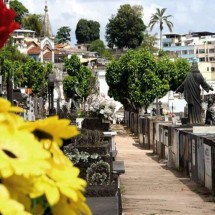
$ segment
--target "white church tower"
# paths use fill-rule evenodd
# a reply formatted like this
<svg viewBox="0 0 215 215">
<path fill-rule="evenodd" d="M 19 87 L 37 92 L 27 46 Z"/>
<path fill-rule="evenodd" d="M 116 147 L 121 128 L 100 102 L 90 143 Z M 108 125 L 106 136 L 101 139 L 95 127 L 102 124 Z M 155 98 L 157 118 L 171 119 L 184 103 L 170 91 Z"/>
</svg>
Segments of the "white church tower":
<svg viewBox="0 0 215 215">
<path fill-rule="evenodd" d="M 54 62 L 54 37 L 52 31 L 51 24 L 49 19 L 48 10 L 47 1 L 44 9 L 45 13 L 43 21 L 42 32 L 42 36 L 40 46 L 42 47 L 40 47 L 42 51 L 41 56 L 41 62 L 44 62 L 43 56 L 47 47 L 48 48 L 51 50 L 51 62 L 55 63 Z"/>
</svg>

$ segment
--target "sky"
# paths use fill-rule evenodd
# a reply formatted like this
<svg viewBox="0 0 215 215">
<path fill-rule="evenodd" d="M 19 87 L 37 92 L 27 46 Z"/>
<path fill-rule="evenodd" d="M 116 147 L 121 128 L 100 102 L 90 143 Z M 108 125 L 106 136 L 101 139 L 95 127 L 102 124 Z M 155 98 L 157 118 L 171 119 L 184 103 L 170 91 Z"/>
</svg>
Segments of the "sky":
<svg viewBox="0 0 215 215">
<path fill-rule="evenodd" d="M 63 26 L 68 26 L 72 29 L 71 34 L 71 42 L 74 46 L 76 42 L 75 33 L 76 26 L 79 20 L 83 18 L 89 20 L 98 21 L 100 24 L 100 39 L 105 41 L 105 28 L 112 15 L 116 15 L 120 5 L 126 4 L 135 5 L 141 5 L 143 8 L 143 20 L 146 26 L 148 25 L 151 15 L 155 12 L 156 8 L 166 8 L 166 15 L 170 15 L 174 16 L 170 20 L 174 25 L 173 32 L 175 33 L 184 34 L 197 31 L 206 31 L 215 32 L 215 20 L 214 15 L 215 7 L 214 0 L 134 0 L 65 0 L 19 0 L 28 9 L 30 13 L 44 14 L 44 6 L 46 1 L 48 6 L 50 22 L 51 22 L 53 32 L 55 36 L 58 29 Z M 158 33 L 158 25 L 154 29 L 151 33 Z M 168 28 L 164 27 L 163 33 L 169 33 Z"/>
</svg>

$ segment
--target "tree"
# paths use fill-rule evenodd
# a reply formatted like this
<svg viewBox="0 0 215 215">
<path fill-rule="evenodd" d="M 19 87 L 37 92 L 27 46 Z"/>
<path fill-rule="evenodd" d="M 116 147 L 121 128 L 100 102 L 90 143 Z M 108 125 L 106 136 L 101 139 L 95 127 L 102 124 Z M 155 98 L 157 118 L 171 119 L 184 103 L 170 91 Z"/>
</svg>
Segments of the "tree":
<svg viewBox="0 0 215 215">
<path fill-rule="evenodd" d="M 82 100 L 84 98 L 85 100 L 90 93 L 93 87 L 93 84 L 95 80 L 95 77 L 92 72 L 89 68 L 82 65 L 81 66 L 80 60 L 77 55 L 73 55 L 69 58 L 65 59 L 65 68 L 68 74 L 69 75 L 65 77 L 63 81 L 63 89 L 65 94 L 67 98 L 73 98 L 74 100 L 78 98 L 75 97 L 76 93 L 77 90 L 80 97 L 81 96 Z"/>
<path fill-rule="evenodd" d="M 52 64 L 48 64 L 44 65 L 42 63 L 38 62 L 31 58 L 26 62 L 28 63 L 25 63 L 23 73 L 24 71 L 24 80 L 22 84 L 23 86 L 27 86 L 28 88 L 32 88 L 32 90 L 35 94 L 39 94 L 43 93 L 44 89 L 48 86 L 48 76 L 52 71 Z"/>
<path fill-rule="evenodd" d="M 71 55 L 71 57 L 70 58 L 66 58 L 65 57 L 64 66 L 66 70 L 68 75 L 71 76 L 78 76 L 78 79 L 80 75 L 79 72 L 80 70 L 82 65 L 81 64 L 79 57 L 76 55 Z"/>
<path fill-rule="evenodd" d="M 105 46 L 103 41 L 99 39 L 98 39 L 94 41 L 90 44 L 89 51 L 98 52 L 99 56 L 103 56 L 101 55 L 103 54 L 105 50 Z"/>
<path fill-rule="evenodd" d="M 175 74 L 171 74 L 170 79 L 170 90 L 174 91 L 182 84 L 185 79 L 187 75 L 190 71 L 190 67 L 191 69 L 189 62 L 185 59 L 183 59 L 179 58 L 175 60 L 176 73 Z"/>
<path fill-rule="evenodd" d="M 107 66 L 106 79 L 109 86 L 109 95 L 113 97 L 116 100 L 122 103 L 127 110 L 132 110 L 138 112 L 139 109 L 143 107 L 147 110 L 147 107 L 154 101 L 156 97 L 161 97 L 165 95 L 169 88 L 168 82 L 162 82 L 156 73 L 158 66 L 157 62 L 154 56 L 147 50 L 142 50 L 137 51 L 129 50 L 126 54 L 122 55 L 118 61 L 113 61 Z"/>
<path fill-rule="evenodd" d="M 23 28 L 35 31 L 36 36 L 41 36 L 43 23 L 42 16 L 43 15 L 37 14 L 29 14 L 23 18 L 22 21 L 22 26 Z"/>
<path fill-rule="evenodd" d="M 103 52 L 102 57 L 108 60 L 110 60 L 110 61 L 114 59 L 114 58 L 110 50 L 109 49 L 105 49 Z"/>
<path fill-rule="evenodd" d="M 119 48 L 136 48 L 141 45 L 141 44 L 143 40 L 143 32 L 145 31 L 146 27 L 142 19 L 142 7 L 140 6 L 134 6 L 132 7 L 128 4 L 124 4 L 126 5 L 121 5 L 116 16 L 112 16 L 112 17 L 113 18 L 109 19 L 109 22 L 106 26 L 106 38 L 108 45 L 108 47 L 113 48 L 115 45 Z"/>
<path fill-rule="evenodd" d="M 14 10 L 16 13 L 15 21 L 21 24 L 22 26 L 22 21 L 23 17 L 29 13 L 28 9 L 20 2 L 17 0 L 13 0 L 15 1 L 10 1 L 10 8 Z"/>
<path fill-rule="evenodd" d="M 41 95 L 48 84 L 48 74 L 51 73 L 52 69 L 52 64 L 43 64 L 34 60 L 34 59 L 30 58 L 25 55 L 21 54 L 17 49 L 17 48 L 13 46 L 9 46 L 4 48 L 0 51 L 0 73 L 3 77 L 3 81 L 5 85 L 9 77 L 11 79 L 13 78 L 15 87 L 23 87 L 27 86 L 32 89 L 35 94 Z"/>
<path fill-rule="evenodd" d="M 149 51 L 153 53 L 157 53 L 158 49 L 159 48 L 155 47 L 155 45 L 158 39 L 157 40 L 157 35 L 155 34 L 156 35 L 151 35 L 146 31 L 144 34 L 144 38 L 140 48 L 142 49 L 145 48 L 143 49 L 148 49 Z"/>
<path fill-rule="evenodd" d="M 75 32 L 77 41 L 78 44 L 85 43 L 91 43 L 91 42 L 100 38 L 100 25 L 97 21 L 89 20 L 89 21 L 85 19 L 80 19 L 77 24 Z"/>
<path fill-rule="evenodd" d="M 20 61 L 24 63 L 27 62 L 27 61 L 29 57 L 27 55 L 20 53 L 20 52 L 16 47 L 12 45 L 9 45 L 5 47 L 0 50 L 0 65 L 1 63 L 4 59 L 7 59 L 13 61 Z"/>
<path fill-rule="evenodd" d="M 166 8 L 161 9 L 161 10 L 158 8 L 156 8 L 156 13 L 154 14 L 152 14 L 149 24 L 150 30 L 152 30 L 154 28 L 155 24 L 159 24 L 160 36 L 160 49 L 162 49 L 162 33 L 164 25 L 164 23 L 165 23 L 170 31 L 171 32 L 172 32 L 173 24 L 172 22 L 168 20 L 168 19 L 173 16 L 171 15 L 166 15 L 168 16 L 164 15 L 164 14 L 166 10 Z"/>
<path fill-rule="evenodd" d="M 67 42 L 71 41 L 71 37 L 70 32 L 71 32 L 71 28 L 67 26 L 62 26 L 64 27 L 59 28 L 57 32 L 57 34 L 55 38 L 57 44 L 63 43 L 67 43 Z"/>
<path fill-rule="evenodd" d="M 100 39 L 100 26 L 99 22 L 91 20 L 88 21 L 89 30 L 90 30 L 89 34 L 89 38 L 90 38 L 89 42 L 96 41 L 94 40 Z"/>
</svg>

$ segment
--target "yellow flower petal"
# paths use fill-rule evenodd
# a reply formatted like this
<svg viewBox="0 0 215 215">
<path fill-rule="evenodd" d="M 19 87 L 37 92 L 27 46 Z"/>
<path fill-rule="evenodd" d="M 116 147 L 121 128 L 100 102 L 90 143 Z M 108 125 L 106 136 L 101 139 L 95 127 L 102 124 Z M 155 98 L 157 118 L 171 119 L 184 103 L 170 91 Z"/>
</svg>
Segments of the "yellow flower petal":
<svg viewBox="0 0 215 215">
<path fill-rule="evenodd" d="M 79 200 L 79 202 L 77 203 L 75 203 L 68 198 L 63 195 L 61 195 L 60 200 L 57 204 L 53 206 L 52 211 L 53 215 L 60 215 L 65 214 L 74 215 L 81 214 L 86 215 L 90 215 L 92 214 L 89 208 L 86 203 L 86 202 Z"/>
<path fill-rule="evenodd" d="M 19 175 L 23 175 L 27 177 L 31 175 L 39 175 L 43 173 L 51 167 L 48 161 L 51 155 L 48 151 L 44 149 L 42 145 L 35 139 L 33 135 L 28 132 L 24 131 L 14 130 L 12 133 L 7 126 L 0 126 L 0 134 L 1 132 L 0 139 L 0 175 L 7 177 L 11 176 L 13 173 Z"/>
<path fill-rule="evenodd" d="M 0 214 L 5 215 L 30 215 L 30 213 L 29 213 L 24 210 L 24 206 L 18 202 L 13 199 L 11 199 L 8 191 L 4 185 L 0 184 Z"/>
<path fill-rule="evenodd" d="M 12 106 L 10 102 L 7 100 L 0 97 L 0 113 L 11 112 L 23 112 L 23 109 L 19 107 Z"/>
<path fill-rule="evenodd" d="M 38 190 L 42 193 L 45 194 L 48 201 L 50 205 L 54 205 L 55 204 L 59 201 L 60 195 L 58 188 L 53 180 L 45 175 L 43 175 L 43 176 L 35 180 L 35 185 Z M 31 197 L 33 197 L 32 195 Z"/>
<path fill-rule="evenodd" d="M 67 139 L 71 137 L 73 137 L 79 134 L 77 127 L 69 125 L 70 123 L 70 121 L 65 119 L 59 119 L 58 116 L 52 116 L 54 117 L 49 117 L 43 120 L 39 120 L 34 122 L 28 122 L 24 125 L 21 126 L 21 129 L 27 130 L 34 133 L 35 135 L 39 140 L 44 139 L 51 139 L 60 144 L 59 145 L 63 144 L 62 143 L 62 139 Z"/>
</svg>

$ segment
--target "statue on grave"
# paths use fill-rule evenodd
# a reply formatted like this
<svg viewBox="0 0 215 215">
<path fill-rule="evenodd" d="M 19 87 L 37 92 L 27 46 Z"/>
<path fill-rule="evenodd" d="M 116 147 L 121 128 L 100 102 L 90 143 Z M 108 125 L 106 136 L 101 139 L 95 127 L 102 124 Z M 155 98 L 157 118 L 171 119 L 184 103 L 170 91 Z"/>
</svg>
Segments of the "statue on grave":
<svg viewBox="0 0 215 215">
<path fill-rule="evenodd" d="M 176 91 L 184 94 L 184 97 L 187 102 L 188 106 L 188 123 L 192 125 L 195 124 L 203 124 L 202 114 L 201 97 L 201 90 L 200 86 L 206 91 L 213 90 L 213 88 L 207 84 L 204 78 L 200 72 L 198 68 L 198 66 L 197 62 L 193 62 L 191 67 L 191 71 L 187 76 L 184 82 L 180 85 Z"/>
<path fill-rule="evenodd" d="M 78 82 L 75 83 L 74 92 L 71 99 L 71 112 L 74 113 L 76 112 L 79 107 L 79 105 L 81 97 L 80 93 L 79 93 L 77 85 L 78 85 Z"/>
<path fill-rule="evenodd" d="M 208 107 L 206 113 L 206 117 L 205 124 L 212 125 L 214 125 L 215 123 L 215 108 L 214 103 L 212 98 L 209 98 L 208 101 Z"/>
</svg>

